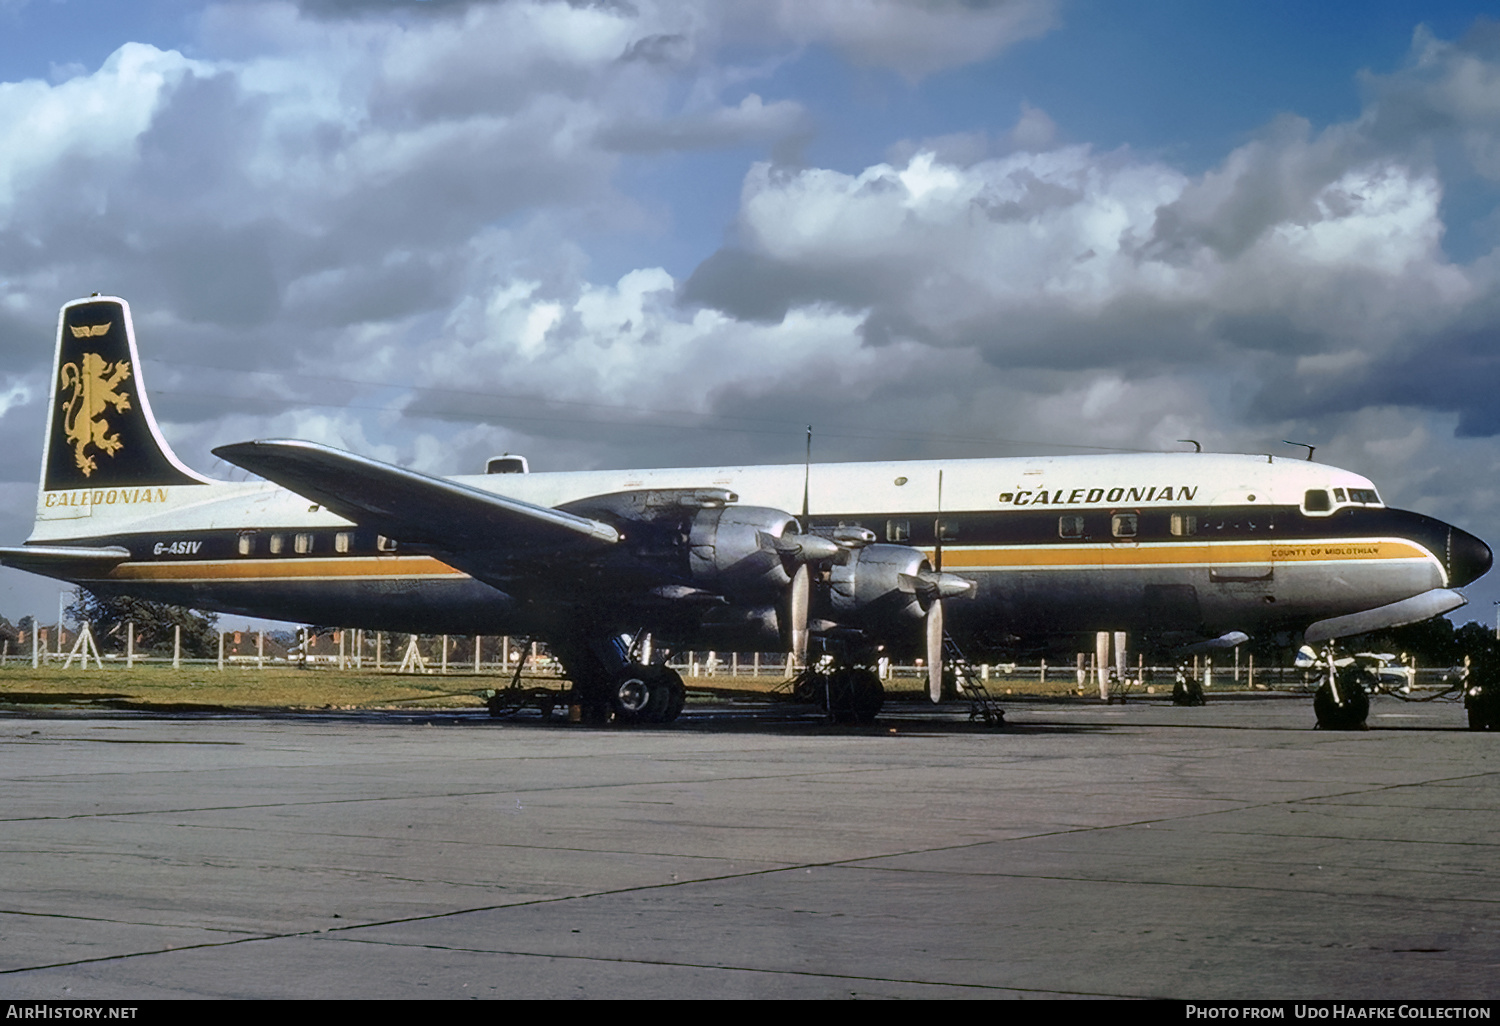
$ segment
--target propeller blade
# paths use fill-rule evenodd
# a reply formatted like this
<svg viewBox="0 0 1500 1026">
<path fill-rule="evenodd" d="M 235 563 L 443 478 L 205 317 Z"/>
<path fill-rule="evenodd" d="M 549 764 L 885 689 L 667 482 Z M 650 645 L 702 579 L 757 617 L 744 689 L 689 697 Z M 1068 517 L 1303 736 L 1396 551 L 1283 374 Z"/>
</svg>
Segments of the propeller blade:
<svg viewBox="0 0 1500 1026">
<path fill-rule="evenodd" d="M 811 585 L 811 572 L 807 563 L 801 563 L 796 569 L 789 587 L 788 606 L 787 638 L 791 657 L 798 667 L 806 666 L 809 632 L 808 627 Z"/>
<path fill-rule="evenodd" d="M 941 598 L 935 598 L 928 606 L 924 620 L 926 631 L 926 647 L 928 678 L 928 692 L 930 700 L 934 703 L 940 702 L 942 689 L 944 628 L 943 619 L 943 604 Z"/>
</svg>

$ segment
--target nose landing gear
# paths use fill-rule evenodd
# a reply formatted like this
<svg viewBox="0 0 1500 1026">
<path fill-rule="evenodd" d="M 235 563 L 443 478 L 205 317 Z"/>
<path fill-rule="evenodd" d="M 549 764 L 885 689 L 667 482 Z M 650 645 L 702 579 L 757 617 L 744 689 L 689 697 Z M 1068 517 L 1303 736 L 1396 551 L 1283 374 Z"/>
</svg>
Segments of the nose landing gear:
<svg viewBox="0 0 1500 1026">
<path fill-rule="evenodd" d="M 1334 730 L 1367 730 L 1370 687 L 1378 682 L 1358 657 L 1339 657 L 1331 644 L 1320 653 L 1304 645 L 1295 660 L 1298 667 L 1318 670 L 1324 680 L 1313 697 L 1317 729 Z"/>
</svg>

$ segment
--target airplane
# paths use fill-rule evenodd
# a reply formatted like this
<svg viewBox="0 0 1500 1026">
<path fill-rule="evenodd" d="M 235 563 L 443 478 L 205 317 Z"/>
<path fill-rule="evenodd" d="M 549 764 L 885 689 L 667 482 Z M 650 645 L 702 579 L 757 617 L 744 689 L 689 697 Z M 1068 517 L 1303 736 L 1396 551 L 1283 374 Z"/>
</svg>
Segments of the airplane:
<svg viewBox="0 0 1500 1026">
<path fill-rule="evenodd" d="M 992 649 L 1021 638 L 1126 630 L 1176 654 L 1237 645 L 1249 635 L 1281 634 L 1310 645 L 1441 615 L 1467 602 L 1458 590 L 1490 569 L 1492 552 L 1479 538 L 1430 516 L 1386 507 L 1370 479 L 1306 459 L 1199 452 L 535 473 L 519 455 L 492 459 L 483 475 L 440 478 L 308 441 L 274 438 L 221 446 L 214 454 L 265 479 L 240 483 L 213 480 L 183 465 L 163 438 L 147 398 L 129 306 L 123 299 L 96 295 L 61 308 L 34 529 L 24 545 L 0 549 L 0 563 L 81 585 L 101 596 L 126 595 L 220 612 L 340 626 L 428 633 L 506 634 L 542 640 L 559 657 L 586 722 L 670 723 L 684 706 L 684 683 L 660 658 L 665 650 L 782 651 L 803 668 L 815 647 L 831 712 L 869 720 L 883 701 L 877 658 L 925 656 L 930 698 L 941 698 L 944 643 Z M 1317 711 L 1323 726 L 1355 726 L 1365 715 L 1331 672 Z M 655 640 L 655 661 L 639 654 L 646 636 Z"/>
</svg>

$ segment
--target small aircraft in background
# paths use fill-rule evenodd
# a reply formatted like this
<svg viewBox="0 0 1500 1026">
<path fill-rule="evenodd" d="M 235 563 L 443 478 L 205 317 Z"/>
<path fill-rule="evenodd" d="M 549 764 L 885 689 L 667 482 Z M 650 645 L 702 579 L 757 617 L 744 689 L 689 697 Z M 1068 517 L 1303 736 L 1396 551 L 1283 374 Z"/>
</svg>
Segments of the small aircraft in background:
<svg viewBox="0 0 1500 1026">
<path fill-rule="evenodd" d="M 145 392 L 128 303 L 99 295 L 62 307 L 34 530 L 24 545 L 0 549 L 0 563 L 79 584 L 100 595 L 124 595 L 248 616 L 412 632 L 510 634 L 544 640 L 561 661 L 588 721 L 663 723 L 675 718 L 685 701 L 682 680 L 659 659 L 668 649 L 783 650 L 804 667 L 815 645 L 831 710 L 868 719 L 884 699 L 874 662 L 881 656 L 926 658 L 930 696 L 940 697 L 945 644 L 985 650 L 1021 638 L 1122 631 L 1177 653 L 1236 645 L 1250 635 L 1281 632 L 1312 645 L 1440 615 L 1465 604 L 1460 588 L 1491 568 L 1491 550 L 1475 536 L 1426 515 L 1386 507 L 1369 479 L 1334 467 L 1268 456 L 1183 453 L 532 473 L 521 456 L 492 459 L 485 475 L 439 478 L 304 440 L 261 440 L 223 446 L 215 454 L 266 479 L 247 483 L 216 482 L 184 466 L 162 437 Z M 1351 726 L 1348 696 L 1334 698 L 1327 723 Z M 653 637 L 658 660 L 643 659 L 631 640 Z"/>
</svg>

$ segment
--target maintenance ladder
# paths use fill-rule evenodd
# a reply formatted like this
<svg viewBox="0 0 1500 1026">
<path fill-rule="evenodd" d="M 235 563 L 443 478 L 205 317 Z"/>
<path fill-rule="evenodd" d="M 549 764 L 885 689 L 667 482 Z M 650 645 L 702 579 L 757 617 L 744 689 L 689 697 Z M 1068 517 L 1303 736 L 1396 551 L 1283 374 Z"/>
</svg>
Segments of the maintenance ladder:
<svg viewBox="0 0 1500 1026">
<path fill-rule="evenodd" d="M 970 705 L 969 720 L 973 722 L 982 719 L 986 725 L 997 727 L 1004 726 L 1004 713 L 984 684 L 981 676 L 967 659 L 961 649 L 949 634 L 945 631 L 943 642 L 944 664 L 953 669 L 955 682 L 961 695 L 968 700 Z"/>
</svg>

